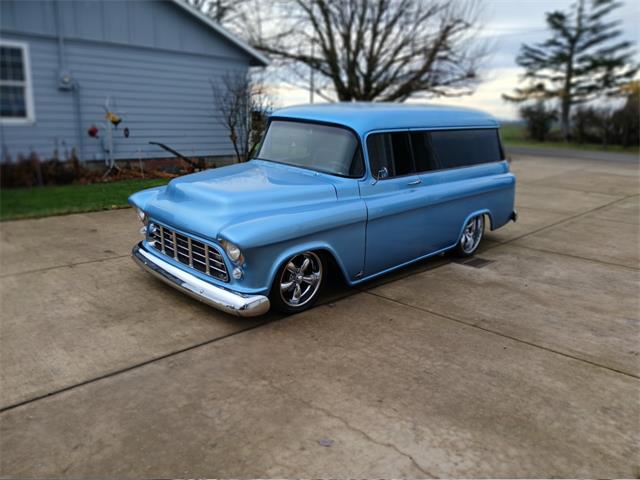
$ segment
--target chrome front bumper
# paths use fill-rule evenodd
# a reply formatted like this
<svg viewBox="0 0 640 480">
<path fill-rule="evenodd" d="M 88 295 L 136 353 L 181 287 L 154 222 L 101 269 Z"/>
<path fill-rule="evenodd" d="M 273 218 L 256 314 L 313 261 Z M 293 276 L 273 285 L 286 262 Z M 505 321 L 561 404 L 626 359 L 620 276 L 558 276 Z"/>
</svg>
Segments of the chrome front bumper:
<svg viewBox="0 0 640 480">
<path fill-rule="evenodd" d="M 228 289 L 211 284 L 200 279 L 195 276 L 176 267 L 148 252 L 141 241 L 132 249 L 132 257 L 142 269 L 158 278 L 171 286 L 212 307 L 237 316 L 250 317 L 264 314 L 270 309 L 270 303 L 268 297 L 261 295 L 247 295 L 235 292 Z"/>
</svg>

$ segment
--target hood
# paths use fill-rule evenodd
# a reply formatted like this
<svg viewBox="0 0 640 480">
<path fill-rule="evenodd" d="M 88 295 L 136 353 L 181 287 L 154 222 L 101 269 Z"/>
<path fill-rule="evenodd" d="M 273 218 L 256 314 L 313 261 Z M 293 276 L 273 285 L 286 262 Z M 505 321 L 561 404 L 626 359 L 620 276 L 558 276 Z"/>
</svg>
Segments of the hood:
<svg viewBox="0 0 640 480">
<path fill-rule="evenodd" d="M 336 190 L 328 178 L 311 171 L 264 161 L 254 160 L 249 162 L 200 172 L 171 180 L 167 186 L 137 193 L 130 197 L 130 202 L 147 212 L 151 218 L 168 224 L 181 230 L 207 238 L 215 239 L 225 226 L 254 217 L 262 212 L 274 212 L 293 209 L 304 205 L 336 201 Z"/>
</svg>

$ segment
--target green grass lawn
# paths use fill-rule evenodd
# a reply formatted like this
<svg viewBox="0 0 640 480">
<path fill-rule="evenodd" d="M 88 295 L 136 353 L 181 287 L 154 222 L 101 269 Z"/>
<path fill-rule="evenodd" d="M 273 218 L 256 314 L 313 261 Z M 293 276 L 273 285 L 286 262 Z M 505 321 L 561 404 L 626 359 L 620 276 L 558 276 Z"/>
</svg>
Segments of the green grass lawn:
<svg viewBox="0 0 640 480">
<path fill-rule="evenodd" d="M 636 147 L 624 147 L 617 145 L 611 145 L 605 148 L 600 144 L 581 144 L 574 142 L 553 141 L 541 142 L 536 141 L 526 138 L 526 134 L 524 125 L 514 124 L 506 124 L 501 127 L 501 135 L 503 143 L 505 147 L 514 146 L 525 146 L 539 148 L 563 148 L 584 150 L 616 152 L 621 153 L 638 154 L 640 150 Z"/>
<path fill-rule="evenodd" d="M 42 217 L 54 215 L 112 209 L 126 207 L 128 196 L 135 192 L 143 189 L 166 184 L 168 179 L 139 179 L 86 185 L 72 185 L 34 188 L 0 189 L 0 220 Z"/>
</svg>

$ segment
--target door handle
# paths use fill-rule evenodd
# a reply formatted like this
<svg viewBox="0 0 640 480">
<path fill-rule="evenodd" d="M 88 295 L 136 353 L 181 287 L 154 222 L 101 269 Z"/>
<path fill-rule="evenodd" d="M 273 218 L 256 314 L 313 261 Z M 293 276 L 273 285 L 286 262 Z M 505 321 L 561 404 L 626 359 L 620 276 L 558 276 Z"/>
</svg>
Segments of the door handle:
<svg viewBox="0 0 640 480">
<path fill-rule="evenodd" d="M 417 179 L 417 180 L 412 181 L 407 184 L 407 185 L 411 186 L 418 185 L 422 183 L 421 179 Z"/>
</svg>

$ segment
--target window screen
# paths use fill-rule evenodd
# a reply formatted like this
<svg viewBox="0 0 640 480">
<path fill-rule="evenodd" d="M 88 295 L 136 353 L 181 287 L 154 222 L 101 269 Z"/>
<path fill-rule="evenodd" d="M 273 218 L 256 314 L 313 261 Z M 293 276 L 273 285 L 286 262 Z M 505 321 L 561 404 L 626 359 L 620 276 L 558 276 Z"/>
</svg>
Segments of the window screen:
<svg viewBox="0 0 640 480">
<path fill-rule="evenodd" d="M 0 45 L 0 117 L 12 119 L 23 119 L 28 117 L 27 104 L 27 88 L 25 67 L 24 50 L 20 47 Z"/>
<path fill-rule="evenodd" d="M 439 163 L 439 168 L 446 169 L 500 161 L 502 157 L 497 130 L 493 129 L 485 129 L 481 130 L 465 130 L 437 131 L 431 132 L 431 142 Z"/>
<path fill-rule="evenodd" d="M 367 145 L 372 171 L 374 178 L 381 169 L 386 168 L 388 172 L 388 177 L 400 176 L 412 173 L 414 170 L 408 133 L 404 132 L 388 133 L 370 135 L 367 140 Z"/>
</svg>

